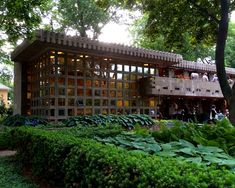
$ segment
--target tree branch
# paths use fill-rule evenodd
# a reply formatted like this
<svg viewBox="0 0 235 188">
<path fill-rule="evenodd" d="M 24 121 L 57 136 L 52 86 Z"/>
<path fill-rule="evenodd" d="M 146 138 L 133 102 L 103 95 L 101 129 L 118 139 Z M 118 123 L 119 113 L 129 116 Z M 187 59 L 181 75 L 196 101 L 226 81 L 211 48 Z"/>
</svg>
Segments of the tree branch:
<svg viewBox="0 0 235 188">
<path fill-rule="evenodd" d="M 188 2 L 193 4 L 193 6 L 197 8 L 201 13 L 210 18 L 217 24 L 219 24 L 219 20 L 205 8 L 201 6 L 196 3 L 196 0 L 187 0 Z"/>
</svg>

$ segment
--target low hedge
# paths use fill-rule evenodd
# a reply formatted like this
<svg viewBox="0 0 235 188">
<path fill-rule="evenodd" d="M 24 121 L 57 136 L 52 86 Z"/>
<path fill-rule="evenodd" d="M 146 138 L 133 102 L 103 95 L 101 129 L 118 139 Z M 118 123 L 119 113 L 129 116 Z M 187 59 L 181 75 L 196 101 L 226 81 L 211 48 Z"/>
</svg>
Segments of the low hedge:
<svg viewBox="0 0 235 188">
<path fill-rule="evenodd" d="M 35 128 L 25 127 L 21 127 L 12 131 L 12 136 L 14 139 L 14 145 L 18 152 L 18 157 L 23 164 L 32 167 L 34 173 L 62 187 L 235 187 L 235 174 L 223 169 L 216 169 L 216 167 L 207 167 L 167 158 L 163 158 L 141 153 L 138 151 L 130 151 L 111 145 L 104 145 L 93 140 L 76 138 L 72 136 L 64 135 L 60 133 L 51 132 Z"/>
<path fill-rule="evenodd" d="M 11 129 L 7 127 L 4 127 L 0 126 L 0 150 L 2 150 L 9 149 L 11 145 L 11 138 L 10 131 Z"/>
</svg>

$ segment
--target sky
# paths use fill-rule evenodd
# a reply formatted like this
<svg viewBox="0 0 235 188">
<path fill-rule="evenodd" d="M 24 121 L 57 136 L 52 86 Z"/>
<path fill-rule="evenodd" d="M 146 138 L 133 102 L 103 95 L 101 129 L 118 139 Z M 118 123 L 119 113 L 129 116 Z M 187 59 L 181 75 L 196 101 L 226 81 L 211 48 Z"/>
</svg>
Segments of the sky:
<svg viewBox="0 0 235 188">
<path fill-rule="evenodd" d="M 99 37 L 99 40 L 104 42 L 108 42 L 124 44 L 129 45 L 131 44 L 131 37 L 128 30 L 128 26 L 123 24 L 110 23 L 104 27 L 102 31 L 102 33 Z"/>
</svg>

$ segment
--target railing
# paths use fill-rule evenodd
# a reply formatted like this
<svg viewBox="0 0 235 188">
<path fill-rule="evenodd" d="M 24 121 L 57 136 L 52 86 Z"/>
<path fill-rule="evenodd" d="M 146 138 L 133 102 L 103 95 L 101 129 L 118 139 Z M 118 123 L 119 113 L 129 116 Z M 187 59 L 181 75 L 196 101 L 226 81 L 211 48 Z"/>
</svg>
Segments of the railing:
<svg viewBox="0 0 235 188">
<path fill-rule="evenodd" d="M 220 86 L 218 82 L 207 82 L 200 80 L 187 80 L 175 78 L 161 77 L 152 77 L 150 78 L 144 78 L 140 79 L 140 94 L 143 96 L 150 96 L 167 95 L 182 96 L 203 97 L 223 98 L 222 92 L 220 88 Z"/>
</svg>

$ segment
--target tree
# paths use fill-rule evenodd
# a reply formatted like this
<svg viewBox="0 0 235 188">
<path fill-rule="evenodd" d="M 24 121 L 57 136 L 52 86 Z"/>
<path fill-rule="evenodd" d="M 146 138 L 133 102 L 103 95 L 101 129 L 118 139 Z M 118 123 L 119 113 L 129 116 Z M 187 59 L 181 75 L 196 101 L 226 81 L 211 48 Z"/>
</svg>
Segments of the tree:
<svg viewBox="0 0 235 188">
<path fill-rule="evenodd" d="M 101 29 L 111 20 L 113 20 L 117 19 L 117 14 L 116 14 L 118 9 L 116 5 L 117 5 L 117 1 L 115 0 L 60 0 L 58 5 L 59 15 L 60 15 L 58 21 L 62 26 L 61 28 L 66 29 L 71 29 L 75 31 L 77 35 L 84 37 L 88 37 L 88 33 L 92 33 L 92 35 L 93 39 L 97 39 L 100 33 L 101 33 Z"/>
<path fill-rule="evenodd" d="M 41 21 L 41 17 L 44 11 L 48 10 L 48 7 L 50 0 L 42 0 L 38 1 L 34 0 L 0 0 L 1 7 L 0 10 L 0 39 L 2 43 L 7 37 L 7 40 L 11 42 L 15 42 L 19 37 L 28 37 L 32 36 L 32 31 L 39 25 Z"/>
<path fill-rule="evenodd" d="M 192 44 L 191 41 L 192 41 L 191 37 L 189 33 L 182 33 L 182 46 L 178 47 L 177 45 L 168 45 L 166 40 L 164 36 L 165 35 L 161 33 L 157 34 L 153 33 L 150 35 L 146 32 L 145 32 L 148 19 L 148 15 L 144 14 L 142 17 L 136 20 L 130 30 L 132 35 L 133 41 L 134 44 L 141 47 L 151 49 L 162 51 L 168 51 L 181 54 L 186 60 L 196 61 L 199 58 L 212 57 L 213 60 L 214 58 L 214 51 L 215 53 L 214 45 L 198 44 Z"/>
<path fill-rule="evenodd" d="M 145 5 L 141 7 L 150 15 L 147 23 L 146 30 L 149 35 L 153 34 L 163 34 L 169 46 L 173 45 L 179 48 L 182 46 L 183 37 L 181 34 L 186 32 L 189 33 L 192 39 L 190 44 L 216 44 L 215 57 L 216 68 L 219 81 L 222 92 L 229 106 L 231 123 L 235 126 L 235 85 L 231 88 L 228 83 L 225 68 L 224 56 L 226 40 L 227 38 L 228 26 L 230 13 L 235 9 L 235 0 L 217 0 L 213 1 L 203 0 L 157 0 L 141 1 L 125 0 L 128 2 L 140 3 L 144 1 Z"/>
<path fill-rule="evenodd" d="M 229 25 L 227 41 L 225 51 L 225 62 L 226 66 L 229 66 L 235 68 L 235 49 L 234 51 L 235 47 L 235 23 L 230 23 Z"/>
</svg>

